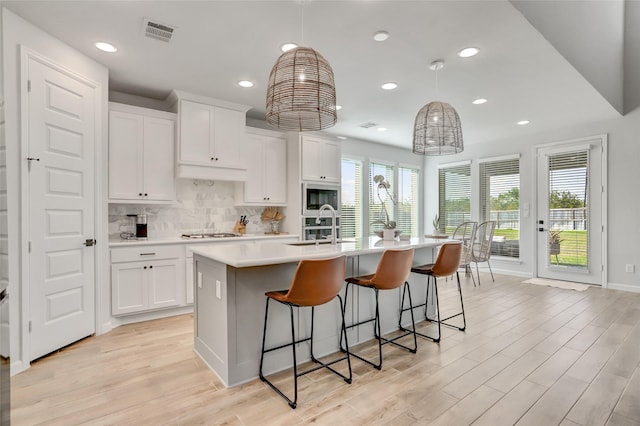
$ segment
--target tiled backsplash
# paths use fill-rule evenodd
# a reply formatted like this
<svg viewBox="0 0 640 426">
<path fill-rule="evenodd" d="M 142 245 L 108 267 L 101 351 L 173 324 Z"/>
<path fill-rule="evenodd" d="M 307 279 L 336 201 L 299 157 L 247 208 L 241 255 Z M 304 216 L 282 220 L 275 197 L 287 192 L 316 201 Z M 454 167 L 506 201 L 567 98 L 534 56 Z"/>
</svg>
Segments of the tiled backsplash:
<svg viewBox="0 0 640 426">
<path fill-rule="evenodd" d="M 134 218 L 129 218 L 126 214 L 147 214 L 149 238 L 162 238 L 178 236 L 186 232 L 231 232 L 241 215 L 246 215 L 249 222 L 246 229 L 246 233 L 263 233 L 269 230 L 269 224 L 261 221 L 262 207 L 251 207 L 235 206 L 234 195 L 235 187 L 233 182 L 178 179 L 176 183 L 177 187 L 177 203 L 170 205 L 149 205 L 109 204 L 109 235 L 114 236 L 131 229 Z"/>
</svg>

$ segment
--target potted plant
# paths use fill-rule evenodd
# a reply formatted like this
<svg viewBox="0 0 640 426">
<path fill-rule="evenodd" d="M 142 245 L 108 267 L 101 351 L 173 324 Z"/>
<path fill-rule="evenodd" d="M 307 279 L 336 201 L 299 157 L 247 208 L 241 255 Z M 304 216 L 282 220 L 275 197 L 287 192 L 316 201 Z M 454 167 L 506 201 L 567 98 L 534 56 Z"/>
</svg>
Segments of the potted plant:
<svg viewBox="0 0 640 426">
<path fill-rule="evenodd" d="M 433 234 L 435 235 L 439 235 L 442 233 L 440 229 L 440 219 L 439 214 L 436 214 L 432 222 L 433 226 Z"/>
<path fill-rule="evenodd" d="M 560 236 L 561 230 L 553 230 L 549 232 L 549 255 L 556 256 L 556 263 L 558 263 L 558 256 L 560 253 L 560 249 L 561 245 L 560 243 L 564 240 Z"/>
<path fill-rule="evenodd" d="M 382 224 L 384 228 L 382 232 L 383 238 L 385 240 L 393 240 L 396 236 L 396 221 L 391 220 L 387 209 L 386 202 L 385 202 L 388 197 L 395 206 L 396 202 L 390 191 L 390 183 L 386 181 L 383 175 L 375 175 L 373 179 L 377 185 L 376 188 L 377 196 L 381 203 L 384 214 L 384 219 L 378 219 L 372 222 L 372 224 Z M 383 191 L 384 193 L 384 199 L 383 196 Z"/>
</svg>

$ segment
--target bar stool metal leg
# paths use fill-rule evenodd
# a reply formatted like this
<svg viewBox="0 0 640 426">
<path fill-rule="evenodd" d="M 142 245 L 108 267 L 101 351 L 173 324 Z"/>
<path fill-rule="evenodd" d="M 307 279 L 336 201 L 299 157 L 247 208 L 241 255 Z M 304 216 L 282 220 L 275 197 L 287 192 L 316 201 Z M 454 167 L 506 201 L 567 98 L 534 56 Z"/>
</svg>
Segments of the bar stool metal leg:
<svg viewBox="0 0 640 426">
<path fill-rule="evenodd" d="M 415 321 L 413 312 L 411 312 L 413 330 L 409 330 L 401 329 L 404 333 L 390 339 L 387 339 L 381 336 L 381 327 L 379 307 L 379 292 L 378 288 L 368 287 L 374 290 L 375 306 L 375 317 L 346 326 L 347 329 L 362 325 L 370 322 L 374 322 L 374 335 L 378 342 L 378 362 L 376 363 L 352 352 L 350 354 L 355 357 L 381 371 L 382 363 L 382 345 L 389 343 L 413 353 L 417 353 L 417 339 L 415 329 Z M 411 334 L 413 336 L 414 344 L 413 348 L 399 343 L 398 344 L 397 340 Z M 410 305 L 411 303 L 411 294 L 409 285 L 405 281 L 403 292 L 403 299 L 405 291 L 407 293 Z M 345 310 L 349 287 L 351 283 L 347 282 L 345 290 Z"/>
<path fill-rule="evenodd" d="M 352 381 L 352 370 L 350 360 L 350 355 L 345 325 L 344 314 L 342 319 L 340 337 L 341 347 L 343 335 L 344 339 L 346 356 L 334 360 L 330 362 L 324 363 L 317 359 L 313 350 L 313 336 L 315 313 L 315 307 L 311 307 L 312 311 L 311 316 L 311 335 L 307 338 L 296 340 L 293 309 L 294 305 L 287 303 L 282 303 L 288 306 L 290 313 L 291 335 L 291 343 L 284 344 L 276 347 L 265 349 L 267 325 L 270 298 L 267 297 L 265 312 L 265 316 L 259 375 L 260 380 L 266 383 L 277 393 L 288 402 L 289 406 L 294 409 L 297 407 L 298 391 L 298 385 L 297 381 L 299 377 L 322 368 L 326 368 L 343 379 L 349 385 Z M 274 384 L 264 376 L 263 371 L 264 357 L 265 353 L 285 348 L 289 346 L 292 346 L 292 351 L 294 387 L 294 397 L 292 399 L 287 396 Z M 318 365 L 302 372 L 298 373 L 296 350 L 296 345 L 310 340 L 310 357 L 312 361 Z M 346 359 L 348 364 L 349 375 L 347 377 L 330 366 Z M 344 308 L 341 296 L 337 295 L 340 305 L 340 312 L 344 312 Z"/>
<path fill-rule="evenodd" d="M 457 284 L 461 305 L 461 312 L 442 319 L 440 318 L 439 303 L 437 281 L 437 277 L 431 275 L 427 275 L 427 287 L 425 303 L 423 304 L 412 306 L 408 308 L 404 308 L 404 294 L 403 296 L 400 317 L 400 328 L 405 331 L 411 331 L 402 326 L 402 316 L 404 311 L 411 310 L 424 306 L 425 320 L 438 323 L 438 332 L 437 336 L 430 336 L 424 333 L 416 332 L 417 335 L 431 340 L 437 344 L 441 338 L 441 325 L 442 325 L 457 329 L 464 332 L 466 328 L 466 320 L 460 282 L 459 273 L 456 271 Z M 435 298 L 436 314 L 436 318 L 429 318 L 427 310 L 429 302 L 429 296 L 432 285 L 433 285 L 433 293 Z M 463 327 L 447 323 L 446 321 L 457 316 L 462 316 L 463 320 Z"/>
</svg>

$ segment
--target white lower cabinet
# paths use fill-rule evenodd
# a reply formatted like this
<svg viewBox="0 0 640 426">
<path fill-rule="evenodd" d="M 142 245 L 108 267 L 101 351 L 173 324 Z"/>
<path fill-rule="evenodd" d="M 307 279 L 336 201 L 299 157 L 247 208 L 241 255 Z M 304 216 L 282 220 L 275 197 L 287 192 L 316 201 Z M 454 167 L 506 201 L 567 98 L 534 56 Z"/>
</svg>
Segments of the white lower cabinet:
<svg viewBox="0 0 640 426">
<path fill-rule="evenodd" d="M 184 252 L 180 245 L 174 246 L 152 246 L 111 249 L 112 263 L 111 267 L 112 315 L 118 315 L 130 314 L 164 308 L 177 307 L 185 304 L 185 296 Z"/>
</svg>

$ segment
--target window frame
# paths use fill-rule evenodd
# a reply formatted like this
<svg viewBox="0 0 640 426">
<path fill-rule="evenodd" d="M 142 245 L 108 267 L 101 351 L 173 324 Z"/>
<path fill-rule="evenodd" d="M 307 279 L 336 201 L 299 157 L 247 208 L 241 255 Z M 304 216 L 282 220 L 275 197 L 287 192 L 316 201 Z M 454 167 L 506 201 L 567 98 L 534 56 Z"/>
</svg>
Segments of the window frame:
<svg viewBox="0 0 640 426">
<path fill-rule="evenodd" d="M 509 260 L 520 260 L 522 219 L 520 215 L 521 199 L 520 195 L 521 183 L 521 158 L 520 154 L 514 154 L 496 157 L 484 158 L 478 160 L 478 209 L 480 221 L 497 220 L 496 231 L 494 235 L 494 242 L 499 243 L 510 241 L 517 241 L 517 243 L 509 243 L 492 247 L 492 256 L 494 256 Z M 499 217 L 494 219 L 491 214 L 492 210 L 491 203 L 491 188 L 490 181 L 492 177 L 514 175 L 513 170 L 517 170 L 518 205 L 516 210 L 517 214 L 517 239 L 509 239 L 511 232 L 504 231 L 505 235 L 501 235 Z"/>
</svg>

